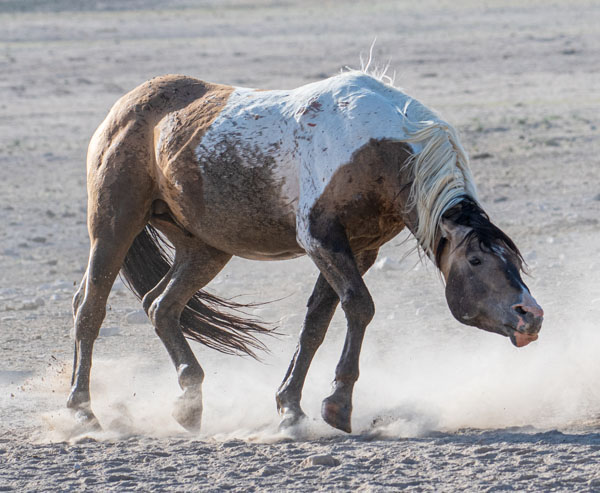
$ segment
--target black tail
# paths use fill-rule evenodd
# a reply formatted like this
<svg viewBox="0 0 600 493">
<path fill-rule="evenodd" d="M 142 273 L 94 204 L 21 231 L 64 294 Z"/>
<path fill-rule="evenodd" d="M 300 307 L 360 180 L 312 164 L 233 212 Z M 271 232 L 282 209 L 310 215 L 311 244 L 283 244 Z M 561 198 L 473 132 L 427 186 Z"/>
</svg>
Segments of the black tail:
<svg viewBox="0 0 600 493">
<path fill-rule="evenodd" d="M 231 354 L 245 353 L 256 359 L 255 350 L 266 350 L 266 346 L 253 335 L 259 333 L 272 333 L 273 330 L 262 326 L 255 320 L 248 320 L 229 313 L 222 313 L 218 308 L 224 308 L 240 312 L 245 308 L 256 306 L 251 304 L 241 304 L 228 300 L 224 300 L 201 290 L 200 289 L 187 304 L 180 317 L 180 323 L 183 334 L 188 338 L 224 353 Z M 142 299 L 147 292 L 154 288 L 170 269 L 172 262 L 170 252 L 172 248 L 154 227 L 147 225 L 145 229 L 136 237 L 128 252 L 121 270 L 123 280 L 138 298 Z"/>
</svg>

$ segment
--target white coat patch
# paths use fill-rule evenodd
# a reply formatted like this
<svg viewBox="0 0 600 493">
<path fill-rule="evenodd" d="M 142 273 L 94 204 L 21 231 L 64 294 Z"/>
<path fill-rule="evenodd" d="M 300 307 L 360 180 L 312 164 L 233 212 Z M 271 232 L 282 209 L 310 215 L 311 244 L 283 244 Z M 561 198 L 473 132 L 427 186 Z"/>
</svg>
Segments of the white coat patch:
<svg viewBox="0 0 600 493">
<path fill-rule="evenodd" d="M 400 91 L 364 73 L 349 72 L 291 90 L 259 91 L 247 88 L 236 88 L 230 96 L 226 105 L 207 131 L 196 149 L 197 155 L 226 143 L 244 149 L 252 149 L 274 161 L 274 178 L 283 182 L 281 199 L 289 205 L 296 217 L 298 243 L 306 249 L 310 243 L 308 231 L 308 217 L 311 209 L 326 187 L 337 169 L 350 161 L 353 153 L 373 139 L 386 139 L 404 141 L 409 138 L 407 127 L 414 128 L 414 124 L 426 122 L 445 123 L 423 105 Z M 422 148 L 422 142 L 410 142 L 413 153 L 418 154 Z M 248 161 L 245 166 L 253 166 Z"/>
</svg>

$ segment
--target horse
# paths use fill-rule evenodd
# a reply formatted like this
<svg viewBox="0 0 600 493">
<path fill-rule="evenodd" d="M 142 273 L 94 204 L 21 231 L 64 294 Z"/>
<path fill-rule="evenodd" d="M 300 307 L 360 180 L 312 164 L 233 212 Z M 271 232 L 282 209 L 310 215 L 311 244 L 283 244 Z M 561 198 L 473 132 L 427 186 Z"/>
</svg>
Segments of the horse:
<svg viewBox="0 0 600 493">
<path fill-rule="evenodd" d="M 283 428 L 294 426 L 306 417 L 300 405 L 305 376 L 339 303 L 346 316 L 347 331 L 331 394 L 323 400 L 321 416 L 330 426 L 351 433 L 352 392 L 359 375 L 359 356 L 365 330 L 374 315 L 374 303 L 362 277 L 375 261 L 380 247 L 406 227 L 416 239 L 417 249 L 435 264 L 445 285 L 445 296 L 451 313 L 459 322 L 508 337 L 517 348 L 537 340 L 544 314 L 523 281 L 524 260 L 515 243 L 491 221 L 480 204 L 466 154 L 455 129 L 433 111 L 381 78 L 361 71 L 348 71 L 292 90 L 263 90 L 210 83 L 186 76 L 168 75 L 149 80 L 119 99 L 91 138 L 87 155 L 88 228 L 90 239 L 89 263 L 73 301 L 75 343 L 73 373 L 67 405 L 81 422 L 100 426 L 91 408 L 89 385 L 93 346 L 106 312 L 107 297 L 119 272 L 136 294 L 174 364 L 182 392 L 175 403 L 173 417 L 185 428 L 195 432 L 201 425 L 203 371 L 186 339 L 192 339 L 222 352 L 252 355 L 266 347 L 259 337 L 273 329 L 240 313 L 244 305 L 212 295 L 202 290 L 234 256 L 257 260 L 283 260 L 307 254 L 319 270 L 294 356 L 275 397 Z"/>
</svg>

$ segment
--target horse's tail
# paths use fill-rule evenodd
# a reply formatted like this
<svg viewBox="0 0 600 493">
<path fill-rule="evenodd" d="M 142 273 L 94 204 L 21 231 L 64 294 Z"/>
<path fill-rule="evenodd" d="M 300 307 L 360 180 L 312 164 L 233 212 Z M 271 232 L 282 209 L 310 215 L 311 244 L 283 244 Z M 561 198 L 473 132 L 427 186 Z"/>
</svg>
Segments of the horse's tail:
<svg viewBox="0 0 600 493">
<path fill-rule="evenodd" d="M 272 329 L 264 327 L 255 320 L 251 320 L 229 313 L 224 313 L 218 309 L 223 308 L 239 312 L 255 305 L 249 304 L 242 304 L 220 298 L 200 290 L 189 300 L 180 317 L 181 330 L 186 337 L 224 353 L 231 354 L 245 353 L 257 359 L 255 350 L 266 350 L 265 345 L 256 338 L 255 334 L 264 333 L 272 333 Z M 172 248 L 154 227 L 147 225 L 145 229 L 136 237 L 126 256 L 121 272 L 124 281 L 136 296 L 140 299 L 158 284 L 170 269 L 172 262 L 169 252 Z"/>
</svg>

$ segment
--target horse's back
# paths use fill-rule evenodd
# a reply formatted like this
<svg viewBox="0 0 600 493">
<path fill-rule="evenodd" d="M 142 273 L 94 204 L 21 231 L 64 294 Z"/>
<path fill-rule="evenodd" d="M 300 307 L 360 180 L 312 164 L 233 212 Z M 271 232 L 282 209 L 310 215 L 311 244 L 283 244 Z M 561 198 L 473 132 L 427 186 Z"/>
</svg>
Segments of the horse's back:
<svg viewBox="0 0 600 493">
<path fill-rule="evenodd" d="M 337 170 L 353 161 L 354 154 L 371 140 L 388 139 L 396 135 L 399 122 L 398 105 L 405 101 L 389 101 L 398 95 L 396 91 L 364 75 L 351 74 L 336 77 L 288 91 L 264 91 L 213 84 L 185 76 L 164 76 L 146 82 L 120 99 L 96 133 L 90 145 L 88 167 L 98 166 L 102 163 L 119 168 L 111 176 L 129 176 L 127 187 L 141 187 L 151 202 L 159 199 L 166 202 L 175 223 L 212 246 L 233 255 L 261 259 L 289 258 L 303 253 L 308 234 L 307 223 L 311 211 L 325 192 Z M 328 195 L 339 187 L 329 187 Z"/>
</svg>

